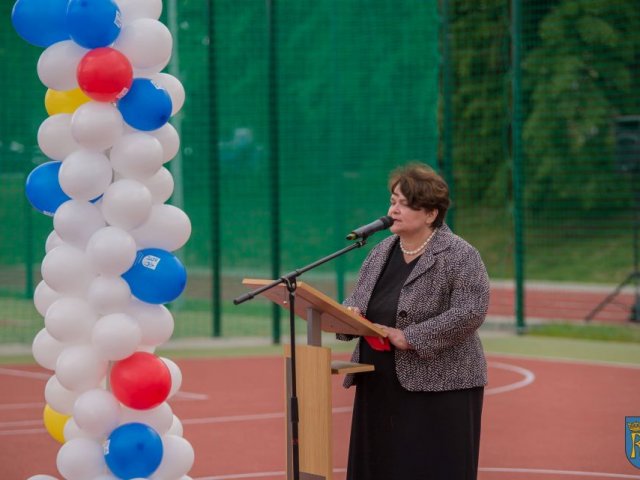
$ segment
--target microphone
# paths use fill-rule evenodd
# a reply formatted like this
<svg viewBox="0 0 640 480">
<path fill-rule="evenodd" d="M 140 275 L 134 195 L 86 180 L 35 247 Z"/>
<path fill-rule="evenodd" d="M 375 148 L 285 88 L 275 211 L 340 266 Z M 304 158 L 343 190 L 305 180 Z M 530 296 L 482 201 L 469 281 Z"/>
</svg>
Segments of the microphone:
<svg viewBox="0 0 640 480">
<path fill-rule="evenodd" d="M 366 238 L 371 235 L 379 231 L 387 229 L 395 222 L 390 216 L 383 216 L 377 220 L 366 225 L 360 227 L 354 230 L 349 234 L 346 237 L 347 240 L 354 240 L 358 238 Z"/>
</svg>

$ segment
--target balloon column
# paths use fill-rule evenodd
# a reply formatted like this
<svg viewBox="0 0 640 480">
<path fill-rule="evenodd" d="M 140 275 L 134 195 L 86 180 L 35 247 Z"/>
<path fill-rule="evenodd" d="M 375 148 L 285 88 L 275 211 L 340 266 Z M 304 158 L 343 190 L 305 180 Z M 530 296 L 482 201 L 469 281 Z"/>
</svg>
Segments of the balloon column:
<svg viewBox="0 0 640 480">
<path fill-rule="evenodd" d="M 167 400 L 179 390 L 182 377 L 177 364 L 152 352 L 171 337 L 175 321 L 164 304 L 176 300 L 186 285 L 186 270 L 173 252 L 183 246 L 191 234 L 190 220 L 182 210 L 165 203 L 173 193 L 173 178 L 165 166 L 179 150 L 179 136 L 168 120 L 182 108 L 185 93 L 179 79 L 160 71 L 169 63 L 173 41 L 170 31 L 158 20 L 162 9 L 162 0 L 16 0 L 11 19 L 18 34 L 29 43 L 44 48 L 37 64 L 37 74 L 48 90 L 43 98 L 48 116 L 37 131 L 38 146 L 50 160 L 36 167 L 26 179 L 26 196 L 35 209 L 53 218 L 53 229 L 46 242 L 41 269 L 43 279 L 35 290 L 34 303 L 45 324 L 33 341 L 33 356 L 41 366 L 53 372 L 45 388 L 44 424 L 53 439 L 63 443 L 57 455 L 57 468 L 64 480 L 115 479 L 187 480 L 195 454 Z M 38 474 L 31 479 L 50 477 Z"/>
</svg>

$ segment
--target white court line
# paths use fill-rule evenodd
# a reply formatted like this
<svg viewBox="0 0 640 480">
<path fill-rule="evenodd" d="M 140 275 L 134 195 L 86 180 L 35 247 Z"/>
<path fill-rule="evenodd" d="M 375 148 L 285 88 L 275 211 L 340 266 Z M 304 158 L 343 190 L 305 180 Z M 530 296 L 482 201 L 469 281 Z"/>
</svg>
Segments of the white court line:
<svg viewBox="0 0 640 480">
<path fill-rule="evenodd" d="M 8 430 L 0 431 L 0 436 L 25 435 L 30 434 L 41 434 L 47 431 L 43 428 L 39 428 L 41 429 L 28 429 L 12 430 Z"/>
<path fill-rule="evenodd" d="M 229 416 L 207 417 L 181 420 L 182 425 L 190 425 L 203 424 L 218 423 L 237 422 L 259 420 L 283 418 L 285 413 L 279 412 L 277 413 L 253 414 L 245 415 Z"/>
<path fill-rule="evenodd" d="M 54 373 L 49 374 L 38 372 L 34 372 L 16 369 L 0 368 L 0 374 L 4 375 L 20 377 L 25 378 L 32 378 L 44 380 L 48 380 Z"/>
<path fill-rule="evenodd" d="M 276 412 L 272 413 L 229 416 L 207 417 L 181 420 L 182 425 L 194 425 L 216 423 L 239 422 L 245 421 L 264 420 L 277 419 L 284 418 L 285 414 L 284 412 Z M 337 407 L 332 409 L 332 413 L 337 414 L 352 412 L 352 406 L 345 406 L 343 407 Z"/>
<path fill-rule="evenodd" d="M 498 387 L 488 388 L 485 390 L 485 394 L 488 395 L 503 393 L 525 387 L 532 383 L 535 379 L 535 374 L 529 370 L 524 368 L 509 364 L 498 362 L 489 362 L 488 365 L 495 368 L 511 371 L 523 375 L 524 379 L 520 381 L 510 384 Z"/>
<path fill-rule="evenodd" d="M 41 402 L 34 402 L 30 403 L 22 403 L 4 404 L 0 404 L 0 410 L 16 410 L 27 409 L 44 408 L 45 403 Z"/>
<path fill-rule="evenodd" d="M 209 395 L 190 392 L 178 391 L 172 398 L 171 400 L 205 400 L 209 399 Z"/>
<path fill-rule="evenodd" d="M 640 479 L 640 475 L 623 474 L 603 472 L 574 471 L 568 470 L 537 469 L 515 468 L 484 468 L 480 467 L 479 471 L 483 472 L 500 473 L 520 473 L 536 475 L 556 475 L 586 477 L 594 477 L 618 479 Z M 223 480 L 248 479 L 280 476 L 284 477 L 287 473 L 283 471 L 278 471 L 274 472 L 264 472 L 248 473 L 201 477 L 195 477 L 194 480 Z M 337 468 L 332 470 L 335 473 L 342 473 L 346 472 L 346 468 Z"/>
<path fill-rule="evenodd" d="M 8 427 L 29 426 L 40 426 L 44 423 L 43 422 L 42 420 L 19 420 L 15 421 L 12 421 L 0 422 L 0 428 Z"/>
</svg>

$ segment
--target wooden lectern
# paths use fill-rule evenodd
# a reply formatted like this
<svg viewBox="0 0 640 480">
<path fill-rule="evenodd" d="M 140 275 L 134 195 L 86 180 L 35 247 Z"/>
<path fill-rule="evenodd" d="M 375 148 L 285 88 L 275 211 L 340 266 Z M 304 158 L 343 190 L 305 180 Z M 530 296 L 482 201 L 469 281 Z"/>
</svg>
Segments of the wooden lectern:
<svg viewBox="0 0 640 480">
<path fill-rule="evenodd" d="M 300 480 L 332 480 L 332 461 L 332 419 L 331 374 L 343 374 L 373 371 L 373 365 L 358 364 L 344 361 L 331 361 L 331 349 L 321 346 L 321 331 L 357 335 L 369 335 L 385 337 L 385 333 L 366 319 L 350 311 L 323 293 L 302 282 L 297 282 L 295 309 L 295 314 L 307 321 L 307 345 L 296 346 L 296 380 L 299 411 L 299 426 Z M 284 308 L 289 308 L 288 289 L 283 283 L 262 293 L 266 297 Z M 287 478 L 292 480 L 291 441 L 291 413 L 287 403 Z M 286 398 L 289 398 L 291 390 L 291 360 L 290 349 L 288 344 L 285 348 L 285 358 Z M 258 288 L 270 284 L 273 280 L 253 279 L 244 279 L 242 283 L 250 288 Z"/>
</svg>

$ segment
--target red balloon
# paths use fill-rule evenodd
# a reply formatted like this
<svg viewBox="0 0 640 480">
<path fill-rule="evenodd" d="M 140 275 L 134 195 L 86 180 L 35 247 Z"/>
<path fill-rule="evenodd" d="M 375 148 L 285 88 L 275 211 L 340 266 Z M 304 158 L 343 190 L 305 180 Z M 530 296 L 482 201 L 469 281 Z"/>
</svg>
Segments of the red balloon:
<svg viewBox="0 0 640 480">
<path fill-rule="evenodd" d="M 94 100 L 102 102 L 112 102 L 124 96 L 131 86 L 133 79 L 133 70 L 131 64 L 126 56 L 117 50 L 107 47 L 101 47 L 89 51 L 80 61 L 77 68 L 77 78 L 80 89 L 88 96 Z"/>
<path fill-rule="evenodd" d="M 111 369 L 110 378 L 110 383 L 113 394 L 121 403 L 130 408 L 141 410 L 146 410 L 156 407 L 166 400 L 170 392 L 171 384 L 171 376 L 168 367 L 158 356 L 145 352 L 137 352 L 128 357 L 115 363 Z"/>
</svg>

